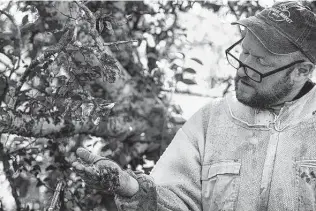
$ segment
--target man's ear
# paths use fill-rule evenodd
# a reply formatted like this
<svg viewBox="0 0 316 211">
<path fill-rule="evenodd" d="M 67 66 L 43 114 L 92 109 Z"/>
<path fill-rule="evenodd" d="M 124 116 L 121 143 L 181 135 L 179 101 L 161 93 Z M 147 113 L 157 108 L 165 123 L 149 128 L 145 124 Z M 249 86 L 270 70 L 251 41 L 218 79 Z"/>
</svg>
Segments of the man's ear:
<svg viewBox="0 0 316 211">
<path fill-rule="evenodd" d="M 299 63 L 295 68 L 293 72 L 294 76 L 293 74 L 294 78 L 292 78 L 296 81 L 303 81 L 309 78 L 310 75 L 313 71 L 316 65 L 311 62 L 307 61 L 305 62 Z"/>
</svg>

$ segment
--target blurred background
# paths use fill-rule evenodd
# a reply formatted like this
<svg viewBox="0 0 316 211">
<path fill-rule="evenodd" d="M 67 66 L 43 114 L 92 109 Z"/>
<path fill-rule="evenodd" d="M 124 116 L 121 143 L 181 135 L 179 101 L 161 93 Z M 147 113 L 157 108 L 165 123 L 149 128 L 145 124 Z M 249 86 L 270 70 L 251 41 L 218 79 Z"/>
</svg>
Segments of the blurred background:
<svg viewBox="0 0 316 211">
<path fill-rule="evenodd" d="M 14 129 L 1 130 L 0 157 L 0 210 L 43 210 L 49 206 L 58 181 L 64 181 L 66 186 L 60 199 L 60 205 L 63 210 L 116 210 L 113 197 L 98 191 L 87 189 L 82 181 L 70 168 L 70 164 L 75 158 L 75 151 L 81 145 L 96 153 L 113 159 L 124 168 L 142 170 L 148 174 L 168 145 L 177 131 L 191 115 L 213 98 L 223 97 L 226 93 L 234 89 L 233 79 L 236 71 L 227 64 L 224 51 L 241 37 L 240 28 L 229 24 L 239 19 L 251 16 L 264 8 L 273 4 L 275 0 L 255 1 L 227 1 L 223 0 L 193 1 L 94 1 L 72 2 L 44 1 L 6 1 L 0 3 L 0 66 L 1 78 L 2 108 L 11 110 L 15 118 L 30 116 L 32 125 L 47 118 L 48 124 L 42 126 L 46 133 L 33 133 L 33 129 L 18 130 L 19 126 L 13 121 L 7 126 Z M 75 131 L 56 129 L 57 122 L 49 119 L 65 118 L 70 122 L 83 122 L 86 117 L 99 127 L 98 133 L 89 129 Z M 316 1 L 301 1 L 312 9 L 316 11 Z M 95 108 L 91 109 L 91 101 Z"/>
</svg>

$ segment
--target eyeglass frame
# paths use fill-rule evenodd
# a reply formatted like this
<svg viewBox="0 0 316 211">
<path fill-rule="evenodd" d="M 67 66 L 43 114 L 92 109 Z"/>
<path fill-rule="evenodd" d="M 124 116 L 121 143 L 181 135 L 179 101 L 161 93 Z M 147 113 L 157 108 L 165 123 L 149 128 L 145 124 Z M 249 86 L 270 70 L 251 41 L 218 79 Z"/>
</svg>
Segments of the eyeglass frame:
<svg viewBox="0 0 316 211">
<path fill-rule="evenodd" d="M 244 37 L 243 37 L 234 44 L 225 50 L 226 59 L 231 66 L 238 70 L 239 68 L 243 68 L 246 75 L 252 80 L 256 82 L 261 83 L 263 78 L 279 72 L 288 68 L 296 64 L 304 62 L 306 60 L 299 60 L 291 63 L 282 67 L 276 69 L 267 73 L 261 73 L 253 68 L 245 64 L 235 57 L 230 51 L 244 39 Z M 260 76 L 260 80 L 259 81 L 255 80 L 250 76 L 247 73 L 247 69 L 245 68 L 249 68 Z M 234 58 L 239 64 L 238 68 L 234 67 L 229 61 L 227 54 L 228 54 Z"/>
</svg>

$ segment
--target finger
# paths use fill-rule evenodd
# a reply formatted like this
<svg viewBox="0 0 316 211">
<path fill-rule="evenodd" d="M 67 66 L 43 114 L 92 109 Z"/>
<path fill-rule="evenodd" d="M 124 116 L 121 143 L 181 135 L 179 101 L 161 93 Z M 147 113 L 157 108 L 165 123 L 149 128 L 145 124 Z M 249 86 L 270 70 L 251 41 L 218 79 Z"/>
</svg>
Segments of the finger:
<svg viewBox="0 0 316 211">
<path fill-rule="evenodd" d="M 85 167 L 84 165 L 77 161 L 76 161 L 72 163 L 73 168 L 77 171 L 81 171 L 80 172 L 84 171 Z"/>
<path fill-rule="evenodd" d="M 87 166 L 86 168 L 85 166 L 85 171 L 87 175 L 89 175 L 94 178 L 99 176 L 100 173 L 98 169 L 93 166 Z"/>
<path fill-rule="evenodd" d="M 87 163 L 87 164 L 91 164 L 94 163 L 95 160 L 103 158 L 101 156 L 93 154 L 89 151 L 86 149 L 82 148 L 78 148 L 76 152 L 76 153 L 82 160 L 83 161 Z"/>
<path fill-rule="evenodd" d="M 94 168 L 93 167 L 85 166 L 79 163 L 78 164 L 74 164 L 74 169 L 77 173 L 79 175 L 82 177 L 88 178 L 91 179 L 97 179 L 97 178 L 99 175 L 98 171 Z"/>
<path fill-rule="evenodd" d="M 99 174 L 98 168 L 97 170 L 94 166 L 86 166 L 83 164 L 77 161 L 72 164 L 72 165 L 74 168 L 74 170 L 81 174 L 91 175 L 90 176 L 90 177 L 94 176 L 98 176 Z"/>
</svg>

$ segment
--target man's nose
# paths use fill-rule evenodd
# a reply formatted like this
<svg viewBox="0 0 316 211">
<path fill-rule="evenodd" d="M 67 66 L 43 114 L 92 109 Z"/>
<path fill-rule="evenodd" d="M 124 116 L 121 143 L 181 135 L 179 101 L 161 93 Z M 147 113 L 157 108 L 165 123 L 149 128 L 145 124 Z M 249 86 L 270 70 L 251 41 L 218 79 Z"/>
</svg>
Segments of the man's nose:
<svg viewBox="0 0 316 211">
<path fill-rule="evenodd" d="M 245 77 L 246 76 L 245 72 L 245 68 L 243 67 L 239 67 L 237 71 L 238 76 L 241 77 Z"/>
</svg>

